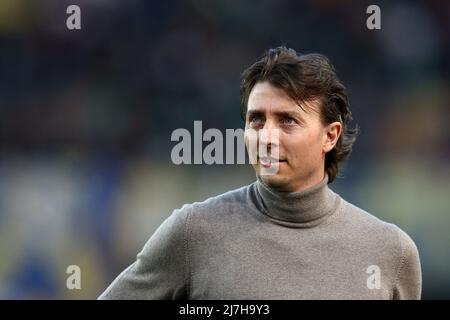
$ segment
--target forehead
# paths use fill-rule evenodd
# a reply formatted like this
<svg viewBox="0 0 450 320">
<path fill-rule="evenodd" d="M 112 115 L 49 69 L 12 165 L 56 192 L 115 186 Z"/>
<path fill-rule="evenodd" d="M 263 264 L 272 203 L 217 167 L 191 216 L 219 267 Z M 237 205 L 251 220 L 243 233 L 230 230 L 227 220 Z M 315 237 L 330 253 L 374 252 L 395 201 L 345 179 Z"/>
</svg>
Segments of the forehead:
<svg viewBox="0 0 450 320">
<path fill-rule="evenodd" d="M 248 101 L 247 112 L 251 111 L 272 112 L 291 112 L 298 113 L 303 115 L 307 113 L 311 110 L 317 111 L 318 104 L 318 100 L 313 100 L 309 102 L 302 103 L 301 107 L 283 90 L 274 86 L 267 81 L 265 82 L 259 82 L 255 85 L 250 93 Z"/>
</svg>

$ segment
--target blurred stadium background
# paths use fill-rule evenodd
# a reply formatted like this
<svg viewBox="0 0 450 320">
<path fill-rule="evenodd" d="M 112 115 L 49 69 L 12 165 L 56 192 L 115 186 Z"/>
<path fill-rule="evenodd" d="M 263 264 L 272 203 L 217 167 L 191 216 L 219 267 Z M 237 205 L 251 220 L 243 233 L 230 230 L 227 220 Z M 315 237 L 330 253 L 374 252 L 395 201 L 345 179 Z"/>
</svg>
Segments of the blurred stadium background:
<svg viewBox="0 0 450 320">
<path fill-rule="evenodd" d="M 345 198 L 381 218 L 397 224 L 414 238 L 421 254 L 423 273 L 423 299 L 450 298 L 450 151 L 449 147 L 450 77 L 450 2 L 444 1 L 247 1 L 233 2 L 222 0 L 176 1 L 98 0 L 72 1 L 60 0 L 48 1 L 0 0 L 0 299 L 34 298 L 95 299 L 120 271 L 134 260 L 137 253 L 158 226 L 175 208 L 253 182 L 254 174 L 250 166 L 172 165 L 169 152 L 175 143 L 170 141 L 170 133 L 177 128 L 193 129 L 193 120 L 203 120 L 203 128 L 243 128 L 239 113 L 239 73 L 267 48 L 283 44 L 302 52 L 321 52 L 330 57 L 349 92 L 355 120 L 361 127 L 361 134 L 343 174 L 331 187 Z M 82 31 L 66 30 L 66 7 L 78 3 L 82 13 Z M 366 6 L 375 3 L 381 7 L 381 31 L 369 31 L 366 27 Z M 79 264 L 82 273 L 81 290 L 67 290 L 65 267 Z"/>
</svg>

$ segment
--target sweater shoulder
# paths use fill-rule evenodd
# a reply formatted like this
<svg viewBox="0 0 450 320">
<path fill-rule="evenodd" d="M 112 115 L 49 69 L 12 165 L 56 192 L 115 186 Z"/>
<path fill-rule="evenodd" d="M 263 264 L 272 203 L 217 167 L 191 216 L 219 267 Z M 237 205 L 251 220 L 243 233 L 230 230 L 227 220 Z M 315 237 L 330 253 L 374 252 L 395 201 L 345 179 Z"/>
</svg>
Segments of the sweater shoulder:
<svg viewBox="0 0 450 320">
<path fill-rule="evenodd" d="M 353 230 L 357 230 L 362 234 L 364 234 L 372 240 L 377 240 L 390 244 L 390 246 L 402 255 L 406 254 L 409 255 L 415 255 L 417 248 L 414 242 L 410 236 L 396 224 L 385 221 L 347 201 L 343 199 L 343 208 L 345 223 L 349 225 Z"/>
<path fill-rule="evenodd" d="M 393 291 L 392 295 L 393 299 L 420 299 L 421 295 L 421 267 L 419 253 L 416 244 L 408 234 L 397 225 L 384 221 L 370 213 L 344 200 L 342 210 L 342 216 L 345 221 L 340 221 L 341 225 L 345 225 L 345 231 L 351 238 L 353 243 L 358 243 L 358 247 L 363 249 L 367 252 L 379 257 L 380 266 L 384 266 L 388 276 L 391 280 Z"/>
<path fill-rule="evenodd" d="M 181 209 L 190 211 L 192 216 L 202 218 L 211 217 L 215 215 L 220 215 L 224 212 L 231 212 L 246 205 L 249 200 L 249 189 L 252 185 L 246 185 L 226 192 L 221 194 L 209 197 L 204 200 L 191 203 L 183 205 Z"/>
<path fill-rule="evenodd" d="M 342 209 L 344 213 L 344 218 L 354 227 L 365 229 L 365 231 L 376 232 L 381 232 L 388 233 L 398 238 L 398 233 L 400 228 L 394 224 L 390 223 L 379 218 L 373 214 L 343 199 L 342 200 Z"/>
</svg>

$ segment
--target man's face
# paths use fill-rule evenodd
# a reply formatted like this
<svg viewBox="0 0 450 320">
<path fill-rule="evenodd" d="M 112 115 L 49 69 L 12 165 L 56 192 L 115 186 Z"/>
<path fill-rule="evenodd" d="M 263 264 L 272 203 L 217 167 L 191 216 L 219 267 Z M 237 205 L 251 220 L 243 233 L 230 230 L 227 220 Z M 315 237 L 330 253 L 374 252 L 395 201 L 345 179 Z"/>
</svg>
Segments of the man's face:
<svg viewBox="0 0 450 320">
<path fill-rule="evenodd" d="M 262 146 L 273 152 L 271 149 L 278 148 L 273 154 L 278 154 L 278 158 L 268 162 L 267 159 L 258 157 L 257 163 L 252 165 L 256 172 L 266 184 L 278 190 L 292 192 L 302 190 L 321 181 L 324 176 L 324 168 L 325 154 L 334 147 L 340 132 L 340 123 L 336 122 L 328 126 L 323 126 L 320 119 L 318 100 L 313 100 L 302 106 L 306 112 L 282 90 L 275 87 L 268 82 L 259 82 L 254 87 L 249 95 L 246 118 L 245 135 L 245 143 L 248 151 L 251 137 L 250 133 L 251 129 L 264 134 L 256 134 L 257 144 Z M 275 174 L 265 175 L 263 171 L 274 165 L 277 169 Z"/>
</svg>

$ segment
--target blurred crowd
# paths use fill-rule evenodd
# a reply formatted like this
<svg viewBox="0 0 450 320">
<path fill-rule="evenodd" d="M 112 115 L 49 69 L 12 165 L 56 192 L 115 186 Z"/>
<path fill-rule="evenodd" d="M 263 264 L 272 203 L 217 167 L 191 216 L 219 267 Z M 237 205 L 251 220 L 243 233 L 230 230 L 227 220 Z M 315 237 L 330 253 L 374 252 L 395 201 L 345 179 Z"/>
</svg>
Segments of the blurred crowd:
<svg viewBox="0 0 450 320">
<path fill-rule="evenodd" d="M 169 1 L 109 0 L 0 0 L 0 298 L 96 298 L 122 269 L 128 265 L 161 222 L 176 208 L 253 182 L 255 177 L 249 165 L 173 165 L 170 159 L 171 132 L 177 128 L 192 130 L 194 120 L 203 120 L 203 128 L 243 128 L 239 110 L 240 73 L 268 48 L 280 45 L 291 47 L 302 53 L 319 52 L 331 58 L 341 80 L 347 87 L 355 123 L 360 126 L 361 132 L 342 174 L 330 187 L 350 201 L 377 216 L 398 225 L 410 234 L 419 248 L 423 271 L 423 298 L 450 298 L 450 120 L 450 3 L 442 1 L 377 1 L 381 11 L 381 30 L 367 30 L 367 1 L 283 1 L 255 0 L 236 3 L 223 0 Z M 82 290 L 66 289 L 66 267 L 73 264 L 81 266 Z M 67 30 L 66 7 L 76 3 L 81 9 L 81 30 Z"/>
</svg>

